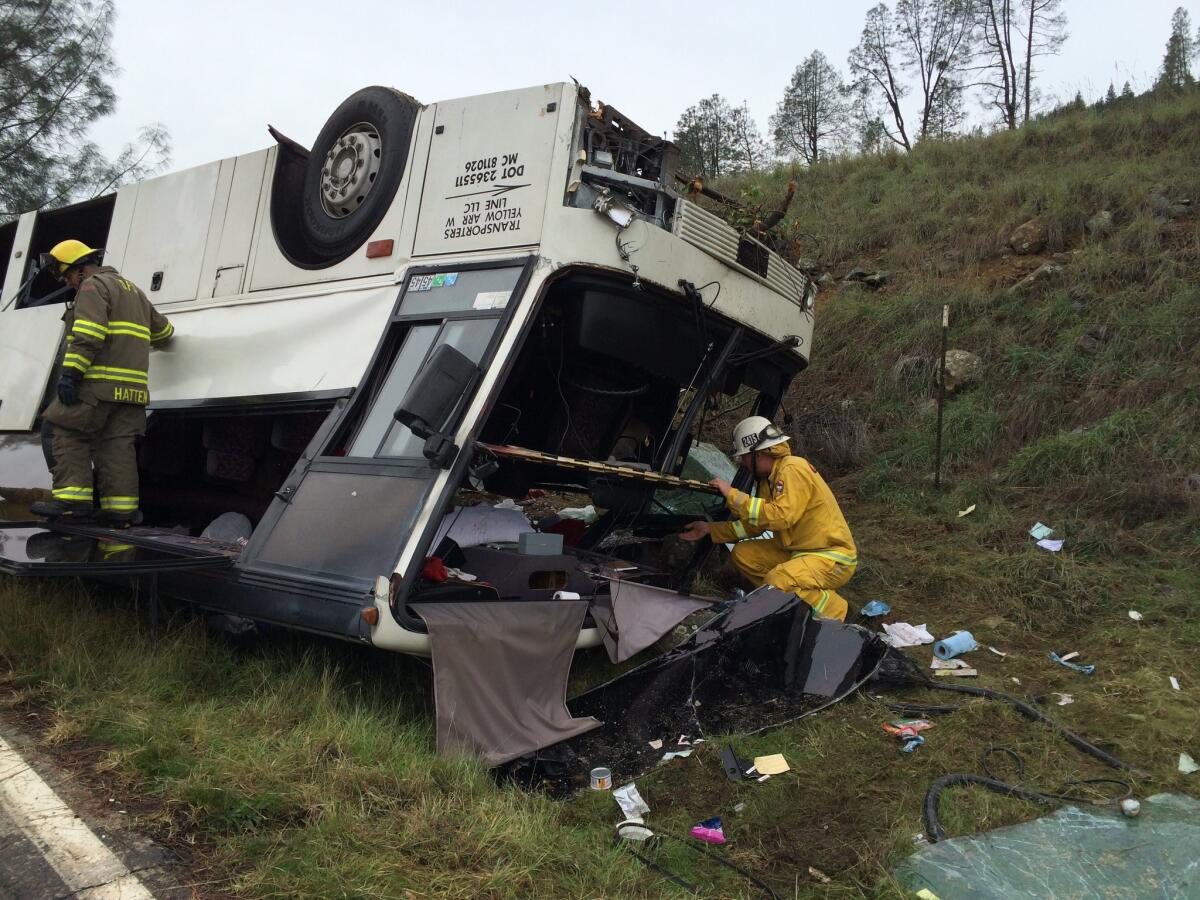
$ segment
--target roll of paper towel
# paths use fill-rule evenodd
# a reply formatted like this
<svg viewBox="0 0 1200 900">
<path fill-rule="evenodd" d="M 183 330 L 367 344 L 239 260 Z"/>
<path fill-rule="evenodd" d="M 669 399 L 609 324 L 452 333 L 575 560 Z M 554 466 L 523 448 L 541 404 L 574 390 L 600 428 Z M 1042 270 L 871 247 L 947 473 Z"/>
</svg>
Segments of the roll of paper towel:
<svg viewBox="0 0 1200 900">
<path fill-rule="evenodd" d="M 962 653 L 977 649 L 978 645 L 971 634 L 966 631 L 958 631 L 944 639 L 934 643 L 933 650 L 935 656 L 943 660 L 948 660 Z"/>
</svg>

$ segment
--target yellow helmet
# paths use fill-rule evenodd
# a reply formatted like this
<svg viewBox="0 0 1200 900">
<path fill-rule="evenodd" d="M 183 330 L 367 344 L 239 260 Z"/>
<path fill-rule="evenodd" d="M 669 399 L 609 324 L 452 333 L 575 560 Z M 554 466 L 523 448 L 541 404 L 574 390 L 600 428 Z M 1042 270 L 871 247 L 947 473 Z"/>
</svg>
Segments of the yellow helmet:
<svg viewBox="0 0 1200 900">
<path fill-rule="evenodd" d="M 42 268 L 57 266 L 57 273 L 60 277 L 72 266 L 88 261 L 88 257 L 94 257 L 97 262 L 104 251 L 91 248 L 79 240 L 68 239 L 58 243 L 47 253 L 41 255 Z"/>
</svg>

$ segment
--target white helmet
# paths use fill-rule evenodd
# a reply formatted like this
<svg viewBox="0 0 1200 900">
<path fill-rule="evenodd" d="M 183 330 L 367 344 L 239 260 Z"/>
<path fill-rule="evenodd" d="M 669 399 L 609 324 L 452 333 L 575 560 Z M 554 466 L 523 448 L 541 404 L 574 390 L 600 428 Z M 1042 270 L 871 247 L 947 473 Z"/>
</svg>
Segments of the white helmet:
<svg viewBox="0 0 1200 900">
<path fill-rule="evenodd" d="M 734 429 L 732 456 L 737 457 L 751 451 L 759 451 L 785 442 L 790 439 L 764 416 L 751 416 L 742 420 Z"/>
</svg>

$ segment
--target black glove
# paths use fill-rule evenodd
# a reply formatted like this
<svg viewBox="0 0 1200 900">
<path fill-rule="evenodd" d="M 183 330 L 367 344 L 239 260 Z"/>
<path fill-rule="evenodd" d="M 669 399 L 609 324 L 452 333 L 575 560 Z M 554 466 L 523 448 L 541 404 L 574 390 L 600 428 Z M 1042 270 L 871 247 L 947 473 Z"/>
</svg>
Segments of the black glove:
<svg viewBox="0 0 1200 900">
<path fill-rule="evenodd" d="M 57 396 L 61 403 L 67 406 L 72 406 L 80 403 L 80 384 L 83 374 L 73 369 L 64 369 L 57 385 Z"/>
</svg>

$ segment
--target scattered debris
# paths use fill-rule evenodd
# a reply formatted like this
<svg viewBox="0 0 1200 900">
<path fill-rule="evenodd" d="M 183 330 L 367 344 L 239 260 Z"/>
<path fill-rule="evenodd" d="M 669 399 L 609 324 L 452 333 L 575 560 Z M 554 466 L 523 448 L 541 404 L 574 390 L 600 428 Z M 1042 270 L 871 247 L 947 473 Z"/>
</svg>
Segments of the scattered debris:
<svg viewBox="0 0 1200 900">
<path fill-rule="evenodd" d="M 1131 818 L 1136 817 L 1140 814 L 1141 808 L 1140 801 L 1134 798 L 1126 798 L 1120 801 L 1120 810 L 1126 816 Z"/>
<path fill-rule="evenodd" d="M 1039 522 L 1037 522 L 1027 533 L 1036 540 L 1041 540 L 1048 537 L 1054 533 L 1054 529 Z"/>
<path fill-rule="evenodd" d="M 739 814 L 744 812 L 746 806 L 745 802 L 738 802 L 733 808 L 733 812 Z"/>
<path fill-rule="evenodd" d="M 1135 610 L 1129 610 L 1128 613 L 1129 618 L 1135 621 L 1139 622 L 1143 620 L 1143 615 L 1139 612 Z"/>
<path fill-rule="evenodd" d="M 1192 774 L 1200 770 L 1200 764 L 1197 764 L 1193 757 L 1186 752 L 1181 752 L 1178 763 L 1178 771 L 1183 774 Z"/>
<path fill-rule="evenodd" d="M 957 668 L 959 669 L 938 670 L 935 675 L 941 677 L 978 677 L 978 670 L 974 668 Z"/>
<path fill-rule="evenodd" d="M 958 511 L 957 515 L 958 519 L 964 517 L 970 514 L 976 510 L 976 505 L 972 504 L 965 509 Z"/>
<path fill-rule="evenodd" d="M 667 762 L 675 758 L 688 758 L 693 752 L 692 747 L 685 750 L 675 751 L 669 751 L 664 754 L 663 755 L 660 762 Z"/>
<path fill-rule="evenodd" d="M 1067 654 L 1066 654 L 1061 657 L 1062 661 L 1069 661 L 1074 659 L 1079 656 L 1079 651 L 1073 651 Z"/>
<path fill-rule="evenodd" d="M 790 770 L 790 766 L 782 754 L 772 754 L 755 758 L 753 766 L 761 775 L 774 775 L 781 774 Z"/>
<path fill-rule="evenodd" d="M 897 648 L 929 644 L 933 643 L 935 639 L 928 631 L 924 623 L 915 626 L 908 623 L 886 623 L 882 626 L 885 633 L 884 641 Z"/>
<path fill-rule="evenodd" d="M 1009 654 L 989 645 L 987 648 L 990 652 L 1003 658 L 1006 658 Z"/>
<path fill-rule="evenodd" d="M 1019 685 L 1021 684 L 1020 679 L 1012 675 L 1011 679 L 1015 684 Z"/>
<path fill-rule="evenodd" d="M 969 664 L 964 660 L 955 658 L 949 659 L 945 659 L 934 656 L 931 661 L 930 668 L 936 670 L 951 670 L 955 669 L 968 668 Z"/>
<path fill-rule="evenodd" d="M 824 884 L 831 884 L 832 880 L 829 876 L 812 866 L 809 866 L 807 871 L 809 875 L 818 881 Z"/>
<path fill-rule="evenodd" d="M 650 747 L 655 750 L 660 750 L 663 745 L 663 739 L 656 739 L 648 742 Z"/>
<path fill-rule="evenodd" d="M 1068 705 L 1074 702 L 1073 696 L 1071 694 L 1058 692 L 1054 692 L 1053 695 L 1058 698 L 1057 705 L 1062 706 Z"/>
<path fill-rule="evenodd" d="M 564 508 L 558 511 L 559 518 L 564 519 L 580 520 L 590 524 L 598 519 L 598 515 L 594 506 L 590 504 L 584 507 L 570 507 Z"/>
<path fill-rule="evenodd" d="M 751 768 L 750 764 L 738 757 L 732 747 L 732 745 L 728 745 L 721 753 L 721 758 L 724 769 L 727 776 L 731 781 L 740 782 L 744 780 L 746 771 Z"/>
<path fill-rule="evenodd" d="M 649 813 L 650 809 L 638 791 L 633 781 L 613 791 L 613 797 L 619 805 L 626 819 L 640 819 Z"/>
<path fill-rule="evenodd" d="M 1173 676 L 1169 676 L 1169 680 L 1171 685 L 1174 690 L 1179 691 L 1181 690 L 1180 684 L 1176 676 L 1171 675 Z"/>
<path fill-rule="evenodd" d="M 905 740 L 905 742 L 901 752 L 912 753 L 918 747 L 925 743 L 925 739 L 919 734 Z"/>
<path fill-rule="evenodd" d="M 1085 675 L 1091 675 L 1095 670 L 1095 666 L 1090 664 L 1084 665 L 1074 663 L 1063 657 L 1059 657 L 1056 653 L 1052 651 L 1048 654 L 1052 661 L 1067 668 L 1077 671 Z M 1072 655 L 1068 653 L 1068 657 Z"/>
<path fill-rule="evenodd" d="M 726 842 L 720 817 L 713 817 L 702 821 L 692 828 L 690 832 L 691 836 L 706 843 L 719 845 Z"/>
<path fill-rule="evenodd" d="M 960 630 L 955 632 L 946 638 L 935 643 L 933 649 L 934 654 L 940 659 L 947 660 L 964 653 L 973 651 L 979 647 L 970 632 Z"/>
<path fill-rule="evenodd" d="M 924 719 L 904 719 L 885 723 L 883 725 L 884 730 L 897 736 L 904 744 L 902 751 L 908 753 L 913 752 L 916 748 L 924 743 L 924 738 L 918 733 L 933 727 L 935 723 Z"/>
<path fill-rule="evenodd" d="M 1063 539 L 1044 539 L 1037 541 L 1037 546 L 1054 553 L 1061 551 L 1064 541 Z"/>
<path fill-rule="evenodd" d="M 603 767 L 596 767 L 591 770 L 590 775 L 590 785 L 593 790 L 599 790 L 606 791 L 612 788 L 612 775 L 610 769 Z"/>
<path fill-rule="evenodd" d="M 876 617 L 885 615 L 891 612 L 890 606 L 882 600 L 871 600 L 861 609 L 861 614 L 866 617 Z"/>
</svg>

